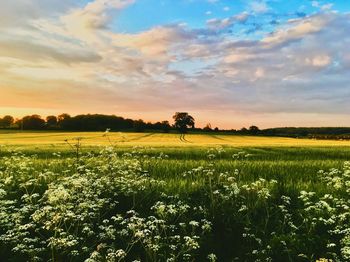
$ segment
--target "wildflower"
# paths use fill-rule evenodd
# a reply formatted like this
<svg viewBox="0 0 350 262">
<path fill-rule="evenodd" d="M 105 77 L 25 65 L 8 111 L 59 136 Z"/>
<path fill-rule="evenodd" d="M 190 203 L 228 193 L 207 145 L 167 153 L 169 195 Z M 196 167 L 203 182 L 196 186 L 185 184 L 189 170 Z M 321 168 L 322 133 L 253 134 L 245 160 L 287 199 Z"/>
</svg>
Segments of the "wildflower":
<svg viewBox="0 0 350 262">
<path fill-rule="evenodd" d="M 195 221 L 194 222 L 193 220 L 189 222 L 189 226 L 190 225 L 194 227 L 198 227 L 199 226 L 199 222 Z"/>
<path fill-rule="evenodd" d="M 199 248 L 199 244 L 198 243 L 194 238 L 189 236 L 185 236 L 184 238 L 186 246 L 191 249 L 195 249 L 194 250 Z"/>
<path fill-rule="evenodd" d="M 120 249 L 116 251 L 115 254 L 115 255 L 118 259 L 126 257 L 127 254 L 126 253 L 123 249 Z"/>
<path fill-rule="evenodd" d="M 209 262 L 216 262 L 217 260 L 217 256 L 214 254 L 212 253 L 207 256 Z"/>
<path fill-rule="evenodd" d="M 46 191 L 46 193 L 48 196 L 48 203 L 53 204 L 53 205 L 59 202 L 65 202 L 70 196 L 68 192 L 63 186 L 60 186 L 54 189 L 50 189 Z"/>
</svg>

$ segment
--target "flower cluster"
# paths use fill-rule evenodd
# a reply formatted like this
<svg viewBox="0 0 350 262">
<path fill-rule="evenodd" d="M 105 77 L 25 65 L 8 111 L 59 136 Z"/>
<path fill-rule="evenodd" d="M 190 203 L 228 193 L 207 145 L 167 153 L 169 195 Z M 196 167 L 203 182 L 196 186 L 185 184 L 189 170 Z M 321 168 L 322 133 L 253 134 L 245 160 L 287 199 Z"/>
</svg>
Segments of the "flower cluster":
<svg viewBox="0 0 350 262">
<path fill-rule="evenodd" d="M 146 193 L 156 190 L 161 191 L 164 181 L 151 178 L 144 168 L 144 157 L 136 152 L 119 156 L 112 148 L 106 148 L 100 152 L 81 155 L 78 162 L 73 158 L 68 158 L 61 162 L 59 170 L 55 159 L 38 170 L 36 163 L 41 161 L 35 156 L 30 157 L 15 152 L 9 157 L 4 157 L 1 162 L 0 175 L 0 244 L 7 249 L 1 257 L 22 260 L 39 261 L 56 260 L 119 261 L 123 260 L 156 261 L 191 261 L 196 256 L 204 237 L 211 232 L 211 224 L 206 218 L 202 206 L 191 206 L 175 197 L 169 197 L 165 194 L 158 195 L 158 201 L 149 200 Z M 162 153 L 157 159 L 167 158 Z M 142 214 L 135 210 L 140 209 Z"/>
<path fill-rule="evenodd" d="M 193 165 L 185 171 L 180 169 L 176 174 L 153 175 L 154 165 L 174 163 L 168 155 L 138 147 L 125 152 L 109 147 L 97 152 L 79 152 L 63 157 L 63 153 L 54 153 L 48 161 L 35 155 L 28 156 L 15 150 L 0 159 L 0 257 L 5 260 L 24 261 L 170 261 L 350 261 L 350 163 L 346 162 L 343 168 L 319 172 L 317 179 L 325 185 L 319 192 L 299 191 L 287 191 L 282 181 L 257 177 L 249 181 L 244 179 L 245 173 L 235 168 L 224 171 L 217 165 L 225 152 L 221 147 L 208 150 L 197 166 Z M 248 157 L 245 152 L 241 152 L 229 157 L 233 164 Z"/>
</svg>

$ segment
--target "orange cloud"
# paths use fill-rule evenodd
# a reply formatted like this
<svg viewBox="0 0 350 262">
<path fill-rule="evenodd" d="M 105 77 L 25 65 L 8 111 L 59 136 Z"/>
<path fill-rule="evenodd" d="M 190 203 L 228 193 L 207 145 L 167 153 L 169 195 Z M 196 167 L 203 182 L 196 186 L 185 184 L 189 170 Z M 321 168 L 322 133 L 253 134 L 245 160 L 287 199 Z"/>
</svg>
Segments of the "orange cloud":
<svg viewBox="0 0 350 262">
<path fill-rule="evenodd" d="M 326 12 L 295 20 L 279 27 L 274 32 L 259 39 L 241 39 L 220 33 L 220 28 L 226 28 L 229 24 L 245 22 L 251 14 L 246 12 L 220 20 L 212 21 L 207 27 L 194 29 L 182 24 L 157 26 L 138 33 L 118 33 L 109 29 L 108 25 L 122 9 L 134 4 L 132 0 L 95 0 L 82 7 L 70 6 L 68 1 L 49 0 L 61 7 L 57 10 L 47 5 L 44 10 L 34 1 L 17 0 L 3 4 L 6 11 L 0 10 L 0 26 L 3 30 L 0 39 L 0 114 L 12 108 L 15 113 L 35 109 L 40 112 L 101 113 L 112 113 L 143 117 L 152 120 L 164 119 L 176 111 L 186 110 L 195 113 L 205 125 L 209 120 L 214 125 L 229 127 L 253 122 L 260 125 L 286 122 L 289 116 L 291 123 L 300 124 L 314 123 L 314 113 L 322 114 L 325 118 L 335 113 L 337 121 L 345 121 L 341 113 L 350 110 L 348 103 L 349 93 L 348 89 L 350 61 L 348 54 L 348 45 L 350 32 L 349 15 Z M 15 10 L 25 11 L 18 3 L 27 4 L 28 14 L 24 15 L 18 23 L 13 20 Z M 323 123 L 320 115 L 317 121 Z M 330 85 L 333 89 L 330 95 Z"/>
</svg>

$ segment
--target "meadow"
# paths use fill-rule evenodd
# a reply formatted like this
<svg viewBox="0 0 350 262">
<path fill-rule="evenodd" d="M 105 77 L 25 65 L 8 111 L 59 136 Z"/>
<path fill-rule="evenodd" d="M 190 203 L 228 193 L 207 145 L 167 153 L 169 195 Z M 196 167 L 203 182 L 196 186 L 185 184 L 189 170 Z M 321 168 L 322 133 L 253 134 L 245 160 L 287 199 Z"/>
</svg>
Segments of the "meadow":
<svg viewBox="0 0 350 262">
<path fill-rule="evenodd" d="M 0 139 L 0 257 L 8 261 L 318 261 L 350 261 L 350 163 L 350 142 L 270 137 L 236 136 L 213 134 L 188 134 L 181 140 L 177 134 L 143 133 L 96 133 L 28 132 L 1 131 Z"/>
<path fill-rule="evenodd" d="M 234 147 L 266 147 L 270 146 L 275 147 L 315 147 L 330 146 L 335 147 L 350 146 L 350 141 L 315 140 L 311 139 L 298 139 L 282 137 L 249 136 L 231 135 L 223 135 L 219 133 L 187 134 L 182 141 L 179 134 L 169 133 L 143 133 L 121 132 L 109 133 L 107 138 L 104 133 L 98 132 L 74 132 L 22 131 L 0 130 L 0 141 L 1 145 L 15 146 L 18 148 L 33 148 L 37 147 L 41 149 L 46 148 L 66 148 L 67 143 L 64 140 L 71 140 L 77 138 L 81 138 L 84 142 L 84 146 L 109 146 L 112 144 L 116 144 L 120 147 L 147 146 L 160 148 L 193 147 L 207 147 L 220 145 Z"/>
</svg>

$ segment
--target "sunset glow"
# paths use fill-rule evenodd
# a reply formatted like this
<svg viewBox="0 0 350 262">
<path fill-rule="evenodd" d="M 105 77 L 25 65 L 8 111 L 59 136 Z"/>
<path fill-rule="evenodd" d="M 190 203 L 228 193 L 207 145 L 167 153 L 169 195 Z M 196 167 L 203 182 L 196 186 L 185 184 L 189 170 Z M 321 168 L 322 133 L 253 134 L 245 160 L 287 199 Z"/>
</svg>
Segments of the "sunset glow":
<svg viewBox="0 0 350 262">
<path fill-rule="evenodd" d="M 0 115 L 10 114 L 19 117 L 27 114 L 56 115 L 65 112 L 70 114 L 91 113 L 113 114 L 147 121 L 170 120 L 174 112 L 181 111 L 191 112 L 200 127 L 207 123 L 224 128 L 237 128 L 254 124 L 260 127 L 287 126 L 349 126 L 350 71 L 350 5 L 344 1 L 304 1 L 258 0 L 254 1 L 210 0 L 78 0 L 16 0 L 1 2 L 0 15 Z"/>
</svg>

